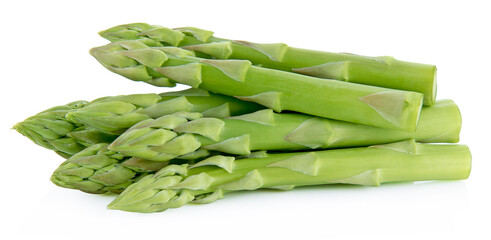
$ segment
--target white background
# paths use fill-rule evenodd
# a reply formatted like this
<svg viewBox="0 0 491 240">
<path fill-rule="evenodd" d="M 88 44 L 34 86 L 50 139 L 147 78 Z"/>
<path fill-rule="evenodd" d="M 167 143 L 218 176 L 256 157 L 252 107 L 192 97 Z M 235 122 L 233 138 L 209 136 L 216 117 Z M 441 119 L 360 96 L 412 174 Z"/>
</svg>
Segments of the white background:
<svg viewBox="0 0 491 240">
<path fill-rule="evenodd" d="M 1 176 L 0 219 L 7 222 L 0 225 L 0 234 L 18 238 L 48 237 L 52 239 L 146 238 L 213 239 L 481 239 L 491 239 L 490 227 L 491 203 L 490 105 L 489 94 L 491 83 L 490 10 L 485 1 L 294 1 L 142 1 L 46 1 L 11 1 L 2 3 L 0 17 L 1 105 Z M 350 186 L 326 186 L 298 189 L 290 192 L 260 191 L 227 195 L 224 199 L 208 205 L 191 205 L 154 214 L 139 214 L 108 210 L 106 206 L 114 196 L 91 195 L 57 187 L 49 181 L 50 174 L 63 161 L 57 155 L 34 144 L 10 128 L 17 122 L 49 107 L 80 99 L 91 100 L 100 96 L 167 91 L 141 83 L 132 82 L 105 70 L 88 53 L 89 48 L 107 43 L 96 32 L 116 25 L 133 22 L 144 22 L 171 27 L 194 26 L 215 31 L 215 36 L 259 42 L 284 42 L 292 46 L 337 52 L 348 52 L 371 56 L 390 55 L 402 60 L 438 65 L 438 99 L 451 98 L 460 106 L 463 116 L 462 143 L 469 145 L 473 154 L 473 168 L 470 179 L 463 181 L 387 184 L 378 188 Z"/>
</svg>

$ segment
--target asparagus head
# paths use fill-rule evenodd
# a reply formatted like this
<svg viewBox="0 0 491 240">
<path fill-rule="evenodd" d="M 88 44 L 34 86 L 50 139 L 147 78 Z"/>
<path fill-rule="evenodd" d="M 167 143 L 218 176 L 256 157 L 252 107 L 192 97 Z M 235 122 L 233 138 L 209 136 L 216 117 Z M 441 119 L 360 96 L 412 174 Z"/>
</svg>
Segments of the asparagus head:
<svg viewBox="0 0 491 240">
<path fill-rule="evenodd" d="M 107 149 L 107 144 L 102 143 L 93 145 L 77 153 L 61 164 L 51 177 L 51 181 L 60 187 L 76 189 L 90 193 L 103 193 L 108 192 L 120 193 L 128 186 L 135 182 L 142 177 L 149 173 L 153 173 L 159 170 L 163 167 L 167 165 L 167 163 L 158 162 L 135 158 L 129 158 Z"/>
<path fill-rule="evenodd" d="M 205 116 L 223 118 L 252 112 L 264 108 L 256 103 L 242 101 L 231 97 L 211 93 L 207 91 L 198 89 L 189 89 L 181 91 L 168 92 L 160 94 L 137 94 L 103 97 L 90 102 L 84 101 L 78 101 L 69 104 L 48 109 L 13 126 L 17 131 L 30 139 L 37 144 L 54 151 L 66 158 L 70 157 L 87 147 L 100 143 L 110 143 L 125 130 L 140 121 L 153 118 L 181 111 L 193 111 L 200 112 Z"/>
<path fill-rule="evenodd" d="M 88 102 L 84 101 L 77 101 L 64 105 L 58 106 L 48 109 L 28 118 L 23 121 L 16 124 L 13 128 L 18 132 L 25 136 L 38 145 L 56 152 L 63 157 L 68 157 L 78 152 L 85 147 L 72 138 L 71 138 L 66 135 L 75 130 L 80 126 L 65 119 L 65 114 L 68 112 L 85 106 Z"/>
</svg>

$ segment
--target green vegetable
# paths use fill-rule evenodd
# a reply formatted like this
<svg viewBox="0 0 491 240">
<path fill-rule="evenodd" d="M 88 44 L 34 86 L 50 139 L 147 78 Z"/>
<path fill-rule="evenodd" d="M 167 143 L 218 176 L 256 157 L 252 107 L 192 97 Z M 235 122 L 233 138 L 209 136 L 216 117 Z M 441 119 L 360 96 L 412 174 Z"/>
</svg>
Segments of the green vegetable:
<svg viewBox="0 0 491 240">
<path fill-rule="evenodd" d="M 101 47 L 93 48 L 90 53 L 108 69 L 136 81 L 142 81 L 159 86 L 172 86 L 176 82 L 230 96 L 234 96 L 240 99 L 255 102 L 277 111 L 290 110 L 328 118 L 350 122 L 395 129 L 415 130 L 418 121 L 422 103 L 423 94 L 331 80 L 327 80 L 273 69 L 251 66 L 251 62 L 244 60 L 212 60 L 193 57 L 193 52 L 173 47 L 149 47 L 137 40 L 115 42 Z"/>
<path fill-rule="evenodd" d="M 91 49 L 90 54 L 109 70 L 126 78 L 160 87 L 173 87 L 179 84 L 191 86 L 188 90 L 158 94 L 138 94 L 103 97 L 90 102 L 79 101 L 48 109 L 16 124 L 13 128 L 39 145 L 54 151 L 66 159 L 52 174 L 51 181 L 58 186 L 95 194 L 110 193 L 120 194 L 107 208 L 136 212 L 158 212 L 192 203 L 209 203 L 222 198 L 226 192 L 261 189 L 290 190 L 297 187 L 330 184 L 347 184 L 378 186 L 384 182 L 467 179 L 471 168 L 471 153 L 466 145 L 429 143 L 458 143 L 461 126 L 461 116 L 457 105 L 451 100 L 436 101 L 436 66 L 400 61 L 388 56 L 371 57 L 342 53 L 331 53 L 290 47 L 284 44 L 261 44 L 213 37 L 213 32 L 191 27 L 171 29 L 140 23 L 115 26 L 99 34 L 113 43 Z"/>
<path fill-rule="evenodd" d="M 110 143 L 118 136 L 128 128 L 142 120 L 182 111 L 191 111 L 202 112 L 204 116 L 217 117 L 222 118 L 251 112 L 264 108 L 259 105 L 252 103 L 198 89 L 190 89 L 181 91 L 169 92 L 159 94 L 137 94 L 106 97 L 97 99 L 89 103 L 85 101 L 80 101 L 46 110 L 19 123 L 14 126 L 17 131 L 30 139 L 37 144 L 54 151 L 67 158 L 89 146 L 99 143 Z"/>
<path fill-rule="evenodd" d="M 100 32 L 101 36 L 111 41 L 138 39 L 148 39 L 153 41 L 144 41 L 150 46 L 181 46 L 187 49 L 202 53 L 200 56 L 218 59 L 238 59 L 249 60 L 255 65 L 282 70 L 291 71 L 322 78 L 334 79 L 351 82 L 423 93 L 425 105 L 431 105 L 435 102 L 436 90 L 436 67 L 432 65 L 422 64 L 400 61 L 388 56 L 376 57 L 369 57 L 345 53 L 331 53 L 290 47 L 283 43 L 271 44 L 261 44 L 243 41 L 237 41 L 214 37 L 213 32 L 191 27 L 171 29 L 159 26 L 154 26 L 143 23 L 136 23 L 117 26 Z"/>
<path fill-rule="evenodd" d="M 359 148 L 353 148 L 307 152 L 272 154 L 260 159 L 246 159 L 236 160 L 232 157 L 222 156 L 211 157 L 189 167 L 185 165 L 169 165 L 153 175 L 146 176 L 136 183 L 130 186 L 111 203 L 108 208 L 136 212 L 154 212 L 163 211 L 169 208 L 177 208 L 189 203 L 209 203 L 222 198 L 224 193 L 232 191 L 253 190 L 260 188 L 270 188 L 289 189 L 300 186 L 342 183 L 375 186 L 385 182 L 435 180 L 453 180 L 466 179 L 469 175 L 471 163 L 471 157 L 468 147 L 464 145 L 439 145 L 421 144 L 410 140 L 396 143 Z"/>
<path fill-rule="evenodd" d="M 149 119 L 136 124 L 112 142 L 109 148 L 129 156 L 138 157 L 156 161 L 167 161 L 185 154 L 189 154 L 201 149 L 217 151 L 229 154 L 246 155 L 256 150 L 281 150 L 285 151 L 366 146 L 405 140 L 413 138 L 423 142 L 458 142 L 461 124 L 460 112 L 456 104 L 450 100 L 443 100 L 431 107 L 423 107 L 420 124 L 415 132 L 381 128 L 315 117 L 309 115 L 293 113 L 275 113 L 270 109 L 261 110 L 253 113 L 223 119 L 213 118 L 206 118 L 190 119 L 186 116 L 167 115 L 157 119 Z"/>
</svg>

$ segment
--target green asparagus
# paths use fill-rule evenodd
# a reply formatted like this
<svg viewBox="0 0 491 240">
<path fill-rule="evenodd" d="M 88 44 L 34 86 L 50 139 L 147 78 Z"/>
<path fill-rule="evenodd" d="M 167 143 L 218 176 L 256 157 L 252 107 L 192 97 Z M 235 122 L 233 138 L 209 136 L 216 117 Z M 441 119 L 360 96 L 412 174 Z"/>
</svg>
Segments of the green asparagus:
<svg viewBox="0 0 491 240">
<path fill-rule="evenodd" d="M 455 180 L 466 179 L 469 175 L 471 163 L 471 157 L 468 147 L 464 145 L 440 145 L 422 144 L 409 140 L 401 142 L 360 148 L 353 148 L 307 152 L 272 154 L 260 159 L 246 159 L 236 160 L 232 157 L 226 156 L 217 156 L 211 157 L 191 166 L 183 165 L 168 165 L 155 174 L 143 177 L 139 182 L 131 185 L 111 203 L 108 208 L 136 212 L 156 212 L 163 211 L 169 208 L 177 208 L 189 203 L 209 203 L 221 198 L 225 192 L 266 188 L 290 189 L 300 186 L 342 183 L 375 186 L 385 182 L 435 180 Z"/>
<path fill-rule="evenodd" d="M 238 59 L 249 60 L 255 65 L 282 70 L 291 71 L 322 78 L 332 79 L 403 90 L 419 92 L 424 94 L 424 105 L 430 105 L 434 104 L 436 93 L 436 67 L 432 65 L 422 64 L 400 61 L 388 56 L 376 57 L 369 57 L 345 53 L 331 53 L 290 47 L 283 43 L 271 44 L 261 44 L 244 41 L 237 41 L 214 37 L 213 32 L 191 27 L 173 29 L 142 23 L 134 23 L 114 27 L 98 33 L 103 37 L 111 41 L 116 41 L 138 39 L 149 39 L 144 42 L 151 46 L 180 46 L 193 51 L 202 53 L 202 57 L 212 57 L 216 59 Z"/>
<path fill-rule="evenodd" d="M 52 174 L 51 181 L 58 186 L 95 194 L 110 192 L 120 194 L 107 208 L 135 212 L 158 212 L 192 203 L 210 203 L 224 197 L 226 192 L 262 189 L 290 190 L 297 187 L 330 184 L 348 184 L 376 186 L 386 182 L 467 179 L 471 168 L 471 153 L 466 145 L 429 143 L 458 143 L 461 126 L 461 116 L 457 105 L 451 100 L 436 101 L 436 66 L 400 61 L 388 56 L 371 57 L 342 53 L 331 53 L 290 47 L 284 44 L 261 44 L 213 37 L 213 32 L 191 27 L 171 29 L 141 23 L 121 25 L 99 33 L 112 43 L 89 50 L 90 54 L 109 70 L 130 79 L 161 87 L 173 87 L 180 83 L 192 87 L 188 90 L 158 94 L 138 94 L 103 97 L 90 102 L 79 101 L 48 109 L 16 124 L 13 128 L 40 146 L 53 150 L 66 159 Z"/>
<path fill-rule="evenodd" d="M 227 96 L 210 93 L 204 90 L 196 89 L 190 89 L 181 91 L 169 92 L 159 94 L 136 94 L 105 97 L 94 100 L 92 102 L 80 101 L 49 109 L 27 119 L 15 125 L 13 128 L 39 145 L 52 150 L 67 158 L 87 147 L 99 143 L 110 143 L 121 133 L 139 121 L 181 111 L 191 111 L 202 112 L 204 116 L 222 118 L 251 112 L 264 108 L 257 104 L 243 101 Z"/>
<path fill-rule="evenodd" d="M 309 115 L 294 113 L 275 113 L 270 109 L 261 110 L 253 113 L 223 119 L 209 118 L 188 119 L 181 116 L 167 115 L 157 119 L 151 119 L 140 122 L 129 129 L 110 144 L 109 149 L 122 153 L 128 156 L 138 157 L 156 161 L 166 161 L 201 149 L 217 151 L 229 154 L 246 155 L 256 150 L 279 150 L 283 151 L 353 147 L 387 143 L 414 138 L 422 142 L 458 142 L 461 125 L 461 119 L 459 110 L 456 104 L 450 100 L 441 100 L 431 107 L 423 107 L 420 124 L 415 132 L 381 128 L 315 117 Z"/>
<path fill-rule="evenodd" d="M 176 82 L 188 85 L 194 88 L 199 88 L 227 95 L 234 96 L 240 99 L 255 102 L 277 111 L 290 110 L 328 118 L 386 128 L 399 129 L 414 131 L 417 125 L 422 104 L 423 94 L 332 80 L 328 80 L 277 70 L 251 66 L 251 62 L 244 60 L 213 60 L 194 57 L 192 52 L 174 47 L 149 47 L 137 40 L 114 42 L 104 46 L 91 49 L 91 53 L 103 66 L 112 71 L 133 80 L 142 81 L 159 86 L 171 86 Z"/>
</svg>

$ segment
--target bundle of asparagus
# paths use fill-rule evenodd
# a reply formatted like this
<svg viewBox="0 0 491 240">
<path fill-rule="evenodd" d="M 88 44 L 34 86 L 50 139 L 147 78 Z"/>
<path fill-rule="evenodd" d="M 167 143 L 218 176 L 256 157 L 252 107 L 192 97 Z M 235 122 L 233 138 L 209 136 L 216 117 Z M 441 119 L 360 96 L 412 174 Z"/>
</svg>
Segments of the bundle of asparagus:
<svg viewBox="0 0 491 240">
<path fill-rule="evenodd" d="M 209 203 L 221 198 L 225 192 L 266 188 L 288 190 L 301 186 L 327 184 L 351 184 L 379 186 L 382 182 L 466 179 L 470 173 L 471 155 L 467 146 L 457 144 L 461 128 L 461 116 L 457 105 L 451 100 L 436 100 L 436 66 L 399 61 L 391 57 L 370 57 L 293 48 L 283 44 L 261 44 L 214 37 L 212 32 L 195 28 L 168 28 L 139 23 L 118 26 L 99 32 L 112 43 L 91 49 L 90 53 L 106 68 L 131 80 L 141 81 L 160 87 L 171 87 L 179 83 L 191 86 L 185 91 L 103 97 L 90 102 L 79 101 L 48 109 L 15 125 L 15 129 L 38 145 L 54 151 L 66 159 L 50 178 L 58 186 L 96 194 L 109 192 L 120 194 L 108 207 L 112 209 L 141 212 L 157 212 L 191 203 Z"/>
</svg>

